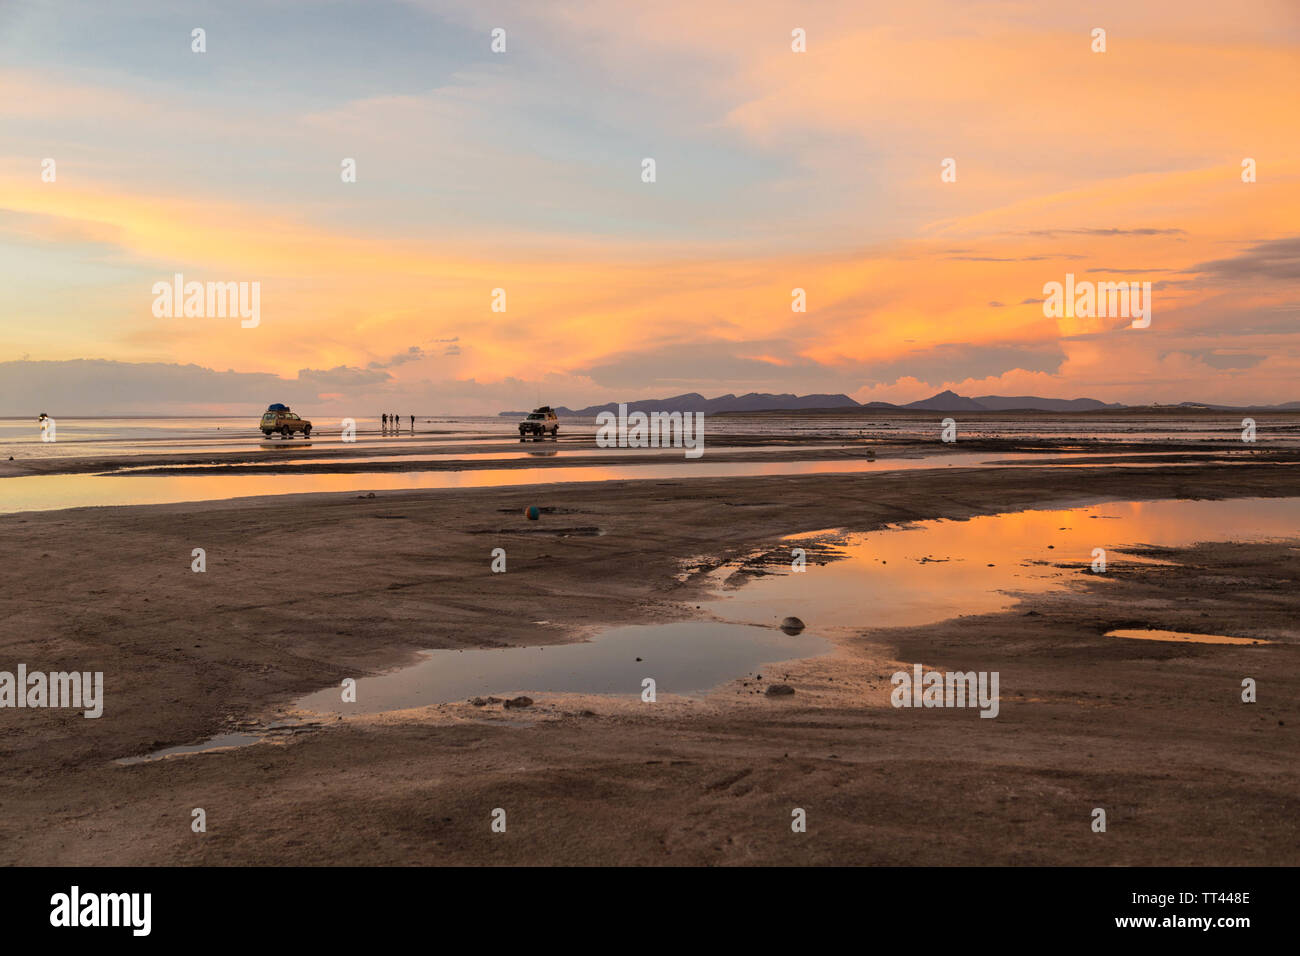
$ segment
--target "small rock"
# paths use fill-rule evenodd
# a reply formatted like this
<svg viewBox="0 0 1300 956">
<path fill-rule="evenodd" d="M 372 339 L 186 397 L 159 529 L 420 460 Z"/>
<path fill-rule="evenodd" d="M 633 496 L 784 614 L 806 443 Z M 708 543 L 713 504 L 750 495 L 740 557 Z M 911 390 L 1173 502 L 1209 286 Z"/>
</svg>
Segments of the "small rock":
<svg viewBox="0 0 1300 956">
<path fill-rule="evenodd" d="M 774 684 L 767 687 L 766 692 L 766 696 L 784 696 L 793 695 L 795 692 L 791 686 L 784 684 Z"/>
<path fill-rule="evenodd" d="M 504 707 L 509 708 L 526 708 L 533 705 L 533 700 L 526 696 L 520 696 L 505 701 Z"/>
<path fill-rule="evenodd" d="M 791 616 L 786 618 L 781 622 L 780 629 L 788 635 L 794 635 L 800 633 L 805 627 L 804 621 L 796 617 Z"/>
</svg>

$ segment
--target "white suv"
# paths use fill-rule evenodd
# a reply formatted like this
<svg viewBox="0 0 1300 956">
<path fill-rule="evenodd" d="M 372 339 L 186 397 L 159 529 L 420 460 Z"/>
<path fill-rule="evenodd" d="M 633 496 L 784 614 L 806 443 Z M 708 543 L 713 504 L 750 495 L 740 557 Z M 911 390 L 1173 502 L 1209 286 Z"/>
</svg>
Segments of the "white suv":
<svg viewBox="0 0 1300 956">
<path fill-rule="evenodd" d="M 543 406 L 534 410 L 523 420 L 518 425 L 520 441 L 524 441 L 527 437 L 531 436 L 538 440 L 542 439 L 548 431 L 554 440 L 558 435 L 558 418 L 553 409 L 548 406 Z"/>
</svg>

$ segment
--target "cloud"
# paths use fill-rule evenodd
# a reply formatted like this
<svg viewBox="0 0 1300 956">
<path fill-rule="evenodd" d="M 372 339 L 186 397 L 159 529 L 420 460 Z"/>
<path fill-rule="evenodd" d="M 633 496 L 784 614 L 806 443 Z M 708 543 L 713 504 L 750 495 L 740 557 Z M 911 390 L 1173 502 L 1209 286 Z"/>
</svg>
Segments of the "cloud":
<svg viewBox="0 0 1300 956">
<path fill-rule="evenodd" d="M 368 364 L 368 369 L 386 369 L 395 367 L 424 358 L 427 354 L 418 346 L 410 346 L 406 352 L 396 354 L 386 361 L 373 361 Z"/>
<path fill-rule="evenodd" d="M 796 344 L 788 340 L 764 339 L 740 343 L 723 341 L 685 342 L 614 354 L 597 364 L 574 370 L 575 374 L 588 378 L 598 386 L 613 389 L 636 390 L 663 388 L 671 390 L 695 390 L 700 381 L 713 383 L 722 391 L 748 391 L 773 380 L 775 373 L 791 377 L 791 365 L 810 372 L 816 364 L 799 356 Z M 778 365 L 770 356 L 778 356 L 783 364 Z"/>
<path fill-rule="evenodd" d="M 945 257 L 954 260 L 980 262 L 1029 262 L 1063 260 L 1078 260 L 1086 257 L 1075 254 L 1056 254 L 1054 255 L 1039 255 L 1012 257 L 974 256 L 963 255 Z"/>
<path fill-rule="evenodd" d="M 266 56 L 301 18 L 300 4 L 233 5 L 206 58 L 170 41 L 172 2 L 145 0 L 122 13 L 84 2 L 71 22 L 43 4 L 15 5 L 0 84 L 6 148 L 0 158 L 1 354 L 117 359 L 182 406 L 190 399 L 157 364 L 230 366 L 262 380 L 211 371 L 182 374 L 193 393 L 264 404 L 263 386 L 311 400 L 366 401 L 396 394 L 457 407 L 531 406 L 535 381 L 513 394 L 511 382 L 540 378 L 559 404 L 603 402 L 615 391 L 854 391 L 871 382 L 1003 376 L 1008 384 L 1066 393 L 1182 373 L 1193 392 L 1246 335 L 1249 355 L 1266 354 L 1246 383 L 1290 399 L 1288 375 L 1300 337 L 1285 285 L 1296 278 L 1297 252 L 1282 239 L 1300 219 L 1300 161 L 1295 160 L 1295 0 L 1256 0 L 1251 16 L 1226 19 L 1210 0 L 1098 1 L 1093 12 L 1123 24 L 1124 42 L 1097 58 L 1071 10 L 933 0 L 870 11 L 857 0 L 827 0 L 805 10 L 809 54 L 790 54 L 790 5 L 772 0 L 623 5 L 401 0 L 358 13 L 344 5 L 313 3 L 297 48 Z M 1183 285 L 1162 280 L 1151 336 L 1058 324 L 1040 315 L 1038 292 L 1066 271 L 1187 277 Z M 179 271 L 195 278 L 260 280 L 263 323 L 254 331 L 206 320 L 157 321 L 149 312 L 151 282 Z M 97 370 L 104 408 L 135 391 Z M 494 57 L 484 41 L 498 21 L 509 26 L 510 54 Z M 1241 143 L 1261 161 L 1258 185 L 1239 182 Z M 938 156 L 958 157 L 960 182 L 939 183 Z M 642 155 L 659 158 L 659 181 L 650 187 L 637 176 Z M 58 183 L 39 182 L 37 157 L 58 157 Z M 509 315 L 487 312 L 488 292 L 509 288 Z M 339 182 L 340 157 L 358 158 L 359 182 Z M 807 289 L 809 313 L 790 313 L 790 288 Z M 234 31 L 250 42 L 216 49 Z M 92 398 L 63 376 L 64 393 Z M 1105 260 L 1147 268 L 1100 269 Z"/>
<path fill-rule="evenodd" d="M 299 370 L 297 380 L 299 384 L 312 389 L 318 393 L 326 392 L 339 393 L 355 392 L 361 387 L 375 385 L 392 380 L 392 376 L 387 371 L 344 366 L 339 366 L 327 370 L 305 369 Z"/>
<path fill-rule="evenodd" d="M 1260 242 L 1234 257 L 1204 262 L 1182 271 L 1193 273 L 1209 273 L 1221 279 L 1232 281 L 1248 279 L 1291 280 L 1300 279 L 1300 236 Z"/>
<path fill-rule="evenodd" d="M 1149 275 L 1154 272 L 1164 272 L 1169 270 L 1159 269 L 1115 268 L 1114 267 L 1091 267 L 1083 271 L 1086 273 L 1104 273 Z"/>
<path fill-rule="evenodd" d="M 1188 232 L 1179 228 L 1139 228 L 1127 229 L 1113 227 L 1109 228 L 1086 228 L 1031 230 L 1025 235 L 1044 238 L 1055 238 L 1059 235 L 1108 236 L 1134 236 L 1139 237 L 1162 236 L 1185 236 Z"/>
<path fill-rule="evenodd" d="M 995 376 L 1013 370 L 1054 373 L 1058 371 L 1067 357 L 1057 344 L 1038 348 L 1004 345 L 986 346 L 947 344 L 930 349 L 913 351 L 892 361 L 866 364 L 860 369 L 869 382 L 886 383 L 906 378 L 936 386 L 961 378 L 981 378 Z"/>
<path fill-rule="evenodd" d="M 43 408 L 53 414 L 183 414 L 193 408 L 248 405 L 256 411 L 272 401 L 296 401 L 311 394 L 301 383 L 270 374 L 215 370 L 192 364 L 138 363 L 80 359 L 67 361 L 13 361 L 0 363 L 0 414 L 23 416 Z"/>
<path fill-rule="evenodd" d="M 1258 355 L 1243 353 L 1224 353 L 1209 349 L 1203 350 L 1189 350 L 1183 353 L 1199 360 L 1211 367 L 1217 369 L 1239 369 L 1254 368 L 1266 359 L 1266 355 Z"/>
<path fill-rule="evenodd" d="M 201 414 L 258 415 L 272 401 L 284 402 L 307 415 L 358 415 L 399 402 L 415 411 L 473 414 L 502 410 L 509 402 L 545 386 L 508 377 L 488 383 L 469 378 L 408 381 L 399 386 L 388 372 L 344 366 L 324 370 L 304 369 L 295 377 L 212 369 L 192 364 L 140 363 L 80 359 L 64 361 L 12 361 L 0 363 L 0 416 L 24 417 L 46 411 L 53 415 L 170 415 Z"/>
</svg>

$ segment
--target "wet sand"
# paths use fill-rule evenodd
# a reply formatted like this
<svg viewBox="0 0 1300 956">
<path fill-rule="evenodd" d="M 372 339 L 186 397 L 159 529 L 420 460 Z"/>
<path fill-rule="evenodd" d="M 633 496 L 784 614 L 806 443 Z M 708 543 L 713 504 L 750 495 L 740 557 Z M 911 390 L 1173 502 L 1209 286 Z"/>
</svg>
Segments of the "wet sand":
<svg viewBox="0 0 1300 956">
<path fill-rule="evenodd" d="M 1295 864 L 1300 861 L 1300 706 L 1296 586 L 1300 543 L 1212 544 L 1158 555 L 1171 564 L 1120 564 L 1101 581 L 1081 570 L 1077 587 L 1032 596 L 1010 610 L 915 628 L 868 629 L 841 638 L 833 655 L 782 664 L 759 680 L 748 674 L 694 698 L 539 695 L 528 709 L 463 703 L 335 721 L 242 749 L 121 766 L 113 760 L 231 732 L 313 690 L 417 660 L 417 650 L 571 642 L 609 625 L 691 620 L 706 597 L 706 572 L 793 533 L 1116 499 L 1295 495 L 1294 473 L 1269 463 L 1185 467 L 954 469 L 884 474 L 605 482 L 520 488 L 301 497 L 0 515 L 0 666 L 105 671 L 105 716 L 94 721 L 60 710 L 0 710 L 0 861 L 33 864 L 511 864 Z M 1002 713 L 988 721 L 973 710 L 892 709 L 888 675 L 917 661 L 937 670 L 1000 670 Z M 1210 646 L 1105 638 L 1107 630 L 1154 626 L 1210 634 L 1273 633 L 1268 646 Z M 499 545 L 509 552 L 509 573 L 492 575 L 489 552 Z M 1259 703 L 1240 703 L 1242 677 L 1259 681 Z M 528 503 L 557 509 L 533 524 L 519 514 Z M 791 809 L 807 810 L 808 833 L 791 833 Z M 1108 833 L 1090 831 L 1093 808 L 1107 809 Z M 207 573 L 190 572 L 194 547 L 207 549 Z M 194 807 L 207 811 L 207 833 L 190 831 Z M 506 809 L 508 832 L 491 832 L 491 812 Z M 791 697 L 762 693 L 774 680 L 794 687 Z"/>
</svg>

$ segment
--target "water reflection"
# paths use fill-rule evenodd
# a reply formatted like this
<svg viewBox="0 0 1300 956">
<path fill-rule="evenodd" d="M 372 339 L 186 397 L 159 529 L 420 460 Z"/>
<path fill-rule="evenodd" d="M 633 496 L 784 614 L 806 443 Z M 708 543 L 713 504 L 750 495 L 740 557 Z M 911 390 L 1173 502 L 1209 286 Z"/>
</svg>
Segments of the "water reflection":
<svg viewBox="0 0 1300 956">
<path fill-rule="evenodd" d="M 295 702 L 293 710 L 322 714 L 369 714 L 458 701 L 477 696 L 548 692 L 638 695 L 649 676 L 660 694 L 694 694 L 778 662 L 828 653 L 834 646 L 823 635 L 885 627 L 922 626 L 964 615 L 1006 610 L 1022 595 L 1067 586 L 1096 561 L 1096 547 L 1108 551 L 1108 568 L 1134 559 L 1121 550 L 1140 545 L 1179 549 L 1201 541 L 1300 539 L 1300 498 L 1259 498 L 1212 501 L 1113 502 L 1066 509 L 1043 509 L 954 520 L 922 521 L 860 534 L 826 530 L 790 536 L 779 547 L 723 567 L 712 578 L 726 593 L 701 605 L 715 620 L 611 628 L 589 641 L 571 644 L 486 649 L 426 651 L 420 663 L 356 682 L 356 703 L 344 703 L 339 687 L 326 687 Z M 1189 643 L 1262 644 L 1270 641 L 1153 629 L 1111 630 L 1106 636 Z M 240 746 L 265 737 L 235 734 L 120 761 L 125 763 Z M 790 567 L 790 548 L 808 551 L 807 569 L 796 574 Z"/>
<path fill-rule="evenodd" d="M 653 678 L 657 695 L 698 693 L 772 662 L 819 655 L 831 649 L 828 641 L 810 634 L 793 637 L 768 628 L 705 621 L 673 624 L 611 628 L 589 642 L 545 646 L 468 650 L 433 650 L 420 664 L 356 682 L 356 703 L 343 704 L 338 688 L 329 688 L 300 699 L 293 709 L 318 713 L 375 713 L 468 699 L 473 696 L 544 692 L 627 695 L 641 695 L 645 678 Z"/>
<path fill-rule="evenodd" d="M 1118 629 L 1107 632 L 1105 636 L 1165 642 L 1231 645 L 1250 645 L 1269 644 L 1275 642 L 1247 638 L 1153 629 Z"/>
<path fill-rule="evenodd" d="M 547 466 L 501 469 L 418 471 L 396 473 L 152 475 L 46 475 L 0 478 L 0 513 L 50 510 L 75 507 L 158 504 L 293 494 L 472 488 L 628 480 L 867 473 L 967 467 L 1034 467 L 1033 463 L 1021 464 L 1024 455 L 1001 456 L 984 453 L 937 453 L 932 456 L 901 459 L 844 459 L 784 462 L 732 462 L 702 459 L 647 464 Z M 1151 467 L 1148 462 L 1090 465 L 1085 454 L 1066 467 Z M 1165 468 L 1195 467 L 1172 464 Z M 1292 467 L 1286 462 L 1275 467 Z"/>
<path fill-rule="evenodd" d="M 787 547 L 726 566 L 712 576 L 719 586 L 741 584 L 703 607 L 725 620 L 774 626 L 792 611 L 823 630 L 920 626 L 966 615 L 992 613 L 1010 608 L 1021 594 L 1039 593 L 1062 586 L 1091 570 L 1097 547 L 1107 551 L 1108 566 L 1135 560 L 1118 552 L 1125 546 L 1185 547 L 1200 541 L 1237 541 L 1300 538 L 1300 498 L 1257 498 L 1204 501 L 1115 502 L 1071 509 L 1034 510 L 954 520 L 923 521 L 866 533 L 819 532 L 785 538 Z M 803 547 L 808 555 L 807 571 L 793 573 L 790 548 Z"/>
<path fill-rule="evenodd" d="M 660 464 L 528 467 L 458 471 L 417 471 L 397 473 L 244 475 L 240 474 L 188 475 L 41 475 L 0 479 L 0 512 L 34 511 L 87 506 L 156 504 L 258 496 L 332 492 L 396 491 L 510 486 L 566 482 L 638 479 L 846 473 L 936 467 L 934 462 L 921 459 L 900 459 L 885 463 L 860 460 L 767 463 L 761 462 L 739 463 L 681 460 Z M 946 455 L 943 465 L 980 464 L 987 455 Z"/>
</svg>

